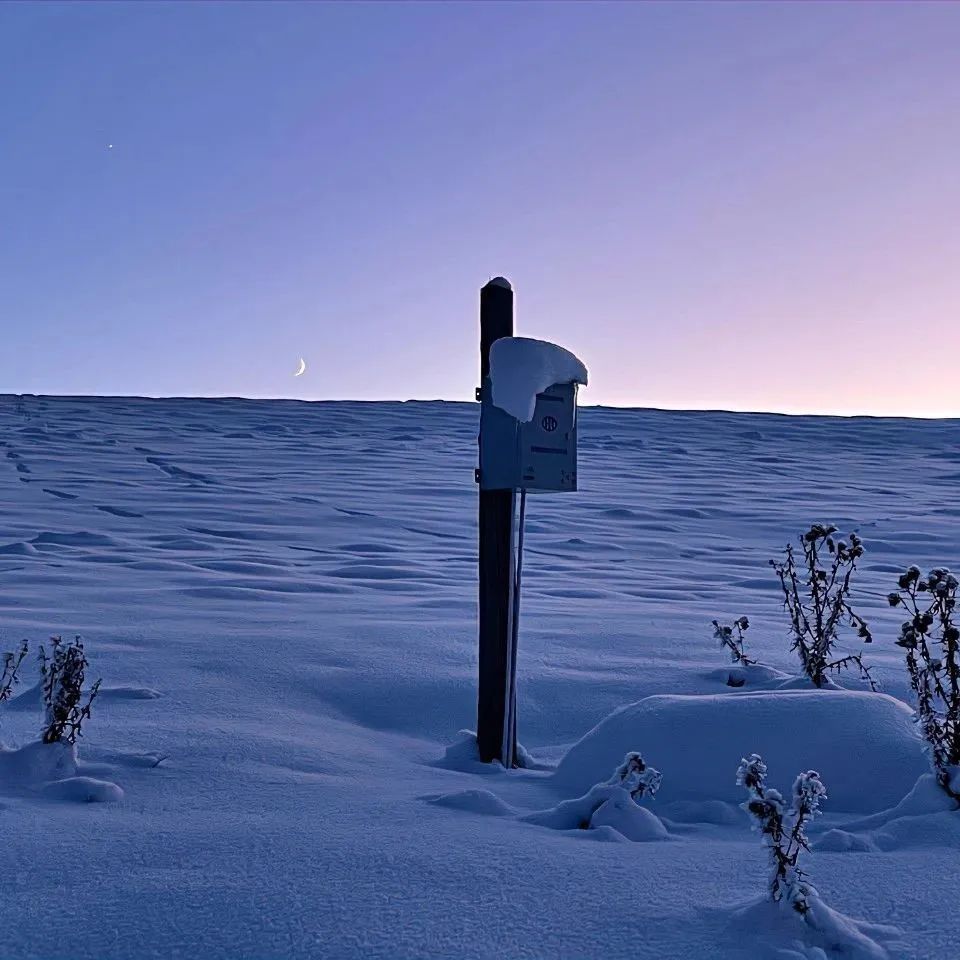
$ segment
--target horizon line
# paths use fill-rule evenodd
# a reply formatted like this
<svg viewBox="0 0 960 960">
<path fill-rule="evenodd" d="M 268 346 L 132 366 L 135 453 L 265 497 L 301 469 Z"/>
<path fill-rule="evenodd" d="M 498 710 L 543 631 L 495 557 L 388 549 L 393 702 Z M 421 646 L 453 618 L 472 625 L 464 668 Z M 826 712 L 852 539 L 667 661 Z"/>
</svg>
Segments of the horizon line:
<svg viewBox="0 0 960 960">
<path fill-rule="evenodd" d="M 475 405 L 476 401 L 463 398 L 339 398 L 272 396 L 263 395 L 245 396 L 237 394 L 123 394 L 0 392 L 0 398 L 75 399 L 184 401 L 195 400 L 229 400 L 263 402 L 372 404 L 377 403 L 441 403 Z M 766 416 L 846 419 L 947 421 L 960 419 L 960 413 L 891 413 L 836 411 L 814 411 L 790 409 L 766 410 L 726 407 L 681 407 L 638 404 L 634 405 L 597 403 L 593 404 L 577 403 L 580 409 L 702 414 L 725 414 L 749 416 Z"/>
</svg>

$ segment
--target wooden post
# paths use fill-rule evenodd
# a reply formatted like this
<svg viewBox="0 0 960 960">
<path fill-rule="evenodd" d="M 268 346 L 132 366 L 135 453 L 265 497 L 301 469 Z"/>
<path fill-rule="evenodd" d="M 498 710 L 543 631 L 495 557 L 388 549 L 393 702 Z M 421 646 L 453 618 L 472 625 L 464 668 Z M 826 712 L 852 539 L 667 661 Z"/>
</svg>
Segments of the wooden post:
<svg viewBox="0 0 960 960">
<path fill-rule="evenodd" d="M 512 634 L 514 610 L 514 580 L 515 576 L 513 535 L 515 504 L 515 490 L 487 490 L 479 489 L 479 668 L 477 738 L 480 756 L 483 763 L 497 759 L 506 765 L 511 763 L 515 755 L 515 720 L 511 715 L 508 685 L 512 688 Z M 481 389 L 485 389 L 489 370 L 489 349 L 496 339 L 514 334 L 514 300 L 512 288 L 506 279 L 498 277 L 487 283 L 480 291 L 480 357 Z"/>
</svg>

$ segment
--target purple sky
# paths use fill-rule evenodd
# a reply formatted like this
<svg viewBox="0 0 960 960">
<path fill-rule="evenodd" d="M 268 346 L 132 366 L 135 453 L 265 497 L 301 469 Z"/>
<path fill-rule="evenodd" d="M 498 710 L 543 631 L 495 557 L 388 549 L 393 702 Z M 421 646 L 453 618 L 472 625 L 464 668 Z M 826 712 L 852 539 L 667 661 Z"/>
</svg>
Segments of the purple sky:
<svg viewBox="0 0 960 960">
<path fill-rule="evenodd" d="M 470 398 L 477 379 L 477 290 L 491 275 L 506 274 L 517 289 L 518 333 L 555 340 L 580 354 L 592 372 L 582 403 L 850 413 L 960 414 L 960 388 L 953 364 L 960 338 L 960 4 L 612 4 L 463 2 L 372 4 L 0 4 L 0 392 L 287 396 L 311 398 Z M 301 355 L 309 370 L 292 378 Z"/>
</svg>

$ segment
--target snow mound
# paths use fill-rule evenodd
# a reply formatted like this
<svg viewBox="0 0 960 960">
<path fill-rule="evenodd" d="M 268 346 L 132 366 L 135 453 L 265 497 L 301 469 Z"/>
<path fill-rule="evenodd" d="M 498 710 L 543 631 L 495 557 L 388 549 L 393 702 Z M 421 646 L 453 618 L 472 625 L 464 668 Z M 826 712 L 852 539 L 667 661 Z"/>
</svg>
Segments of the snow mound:
<svg viewBox="0 0 960 960">
<path fill-rule="evenodd" d="M 616 831 L 632 842 L 646 842 L 669 839 L 668 831 L 660 819 L 650 810 L 635 803 L 626 790 L 617 787 L 617 793 L 609 797 L 593 815 L 591 822 L 592 827 L 597 828 L 606 826 Z"/>
<path fill-rule="evenodd" d="M 877 693 L 815 690 L 743 693 L 700 696 L 654 695 L 615 711 L 572 746 L 559 765 L 553 779 L 557 787 L 567 792 L 585 793 L 592 784 L 604 780 L 628 751 L 637 750 L 663 773 L 663 786 L 657 798 L 664 804 L 679 800 L 742 801 L 742 790 L 734 782 L 739 759 L 760 752 L 769 767 L 771 784 L 788 786 L 800 770 L 817 769 L 828 789 L 830 810 L 866 814 L 883 810 L 897 803 L 927 768 L 909 707 L 891 697 Z"/>
<path fill-rule="evenodd" d="M 744 815 L 741 805 L 717 800 L 681 801 L 658 805 L 660 814 L 671 821 L 679 823 L 726 825 L 743 825 Z"/>
<path fill-rule="evenodd" d="M 76 745 L 63 743 L 44 744 L 38 740 L 17 749 L 0 749 L 0 789 L 7 790 L 34 787 L 49 781 L 73 777 L 77 772 L 77 760 Z"/>
<path fill-rule="evenodd" d="M 957 811 L 957 805 L 941 788 L 933 775 L 928 773 L 920 777 L 906 796 L 891 808 L 869 816 L 846 822 L 843 830 L 830 830 L 814 842 L 814 850 L 894 851 L 908 849 L 932 848 L 939 850 L 952 846 L 960 846 L 960 816 Z"/>
<path fill-rule="evenodd" d="M 123 791 L 119 786 L 111 782 L 78 775 L 77 745 L 59 742 L 51 744 L 35 741 L 17 749 L 0 749 L 0 791 L 14 794 L 37 793 L 49 799 L 77 802 L 104 802 L 117 801 L 123 798 Z"/>
<path fill-rule="evenodd" d="M 117 785 L 111 782 L 84 776 L 76 776 L 46 783 L 40 789 L 41 794 L 50 799 L 84 803 L 107 802 L 116 802 L 123 799 L 123 790 Z"/>
<path fill-rule="evenodd" d="M 879 847 L 870 837 L 858 835 L 841 829 L 830 829 L 811 845 L 813 850 L 828 852 L 879 852 Z"/>
<path fill-rule="evenodd" d="M 900 938 L 902 932 L 896 927 L 871 923 L 849 917 L 829 907 L 817 896 L 809 897 L 810 909 L 805 918 L 784 904 L 765 900 L 754 901 L 734 911 L 734 927 L 743 932 L 757 948 L 756 956 L 769 955 L 759 949 L 763 945 L 773 955 L 784 960 L 824 960 L 828 957 L 841 957 L 845 960 L 888 960 L 886 942 Z"/>
<path fill-rule="evenodd" d="M 446 794 L 436 795 L 427 795 L 423 799 L 434 805 L 489 816 L 508 816 L 513 814 L 513 809 L 492 792 L 482 789 L 467 789 Z"/>
<path fill-rule="evenodd" d="M 629 843 L 630 841 L 622 834 L 616 830 L 608 826 L 604 825 L 587 830 L 578 830 L 570 835 L 578 840 L 587 840 L 595 842 L 616 843 Z"/>
<path fill-rule="evenodd" d="M 503 772 L 503 767 L 497 762 L 483 763 L 480 758 L 475 731 L 464 729 L 459 731 L 454 742 L 446 747 L 443 758 L 434 762 L 433 766 L 462 772 L 488 774 Z M 525 769 L 544 769 L 521 743 L 517 743 L 516 752 L 516 765 Z"/>
<path fill-rule="evenodd" d="M 490 374 L 492 403 L 520 421 L 529 422 L 534 416 L 537 395 L 556 383 L 576 383 L 586 385 L 588 381 L 588 372 L 584 364 L 571 352 L 550 342 L 520 337 L 505 337 L 494 341 L 490 349 Z"/>
<path fill-rule="evenodd" d="M 486 764 L 481 761 L 475 731 L 463 729 L 459 731 L 454 742 L 446 747 L 442 758 L 432 764 L 441 768 L 463 772 L 485 774 L 487 775 L 502 772 L 503 768 L 498 763 Z"/>
<path fill-rule="evenodd" d="M 873 829 L 885 826 L 899 819 L 956 811 L 957 805 L 938 784 L 933 774 L 925 773 L 919 777 L 906 794 L 888 809 L 884 809 L 874 815 L 847 824 L 847 829 L 852 831 Z"/>
<path fill-rule="evenodd" d="M 596 785 L 583 796 L 562 802 L 554 807 L 521 817 L 522 821 L 558 830 L 585 830 L 589 828 L 608 828 L 633 842 L 645 842 L 669 839 L 668 831 L 660 819 L 647 808 L 639 806 L 631 797 L 629 791 L 616 784 L 603 783 Z"/>
</svg>

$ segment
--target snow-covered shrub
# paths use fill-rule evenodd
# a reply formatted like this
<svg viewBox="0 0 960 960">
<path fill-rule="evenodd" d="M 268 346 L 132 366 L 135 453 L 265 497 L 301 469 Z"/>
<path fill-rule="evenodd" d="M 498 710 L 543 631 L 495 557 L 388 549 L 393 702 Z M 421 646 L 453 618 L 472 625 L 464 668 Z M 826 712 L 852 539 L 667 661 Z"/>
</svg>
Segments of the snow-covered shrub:
<svg viewBox="0 0 960 960">
<path fill-rule="evenodd" d="M 742 807 L 753 817 L 769 851 L 772 870 L 769 889 L 770 899 L 775 902 L 788 904 L 801 915 L 807 915 L 816 891 L 806 880 L 797 863 L 801 850 L 810 850 L 804 828 L 810 820 L 818 814 L 820 802 L 828 795 L 817 771 L 809 771 L 799 774 L 793 784 L 792 803 L 788 810 L 780 792 L 766 785 L 767 768 L 759 754 L 753 754 L 747 759 L 742 759 L 737 772 L 737 783 L 746 789 L 749 797 Z"/>
<path fill-rule="evenodd" d="M 85 672 L 89 665 L 85 655 L 82 640 L 78 635 L 71 641 L 64 642 L 61 636 L 52 636 L 50 654 L 41 646 L 39 656 L 41 667 L 41 690 L 45 711 L 45 721 L 41 740 L 47 744 L 62 742 L 72 745 L 81 734 L 82 722 L 90 717 L 91 706 L 99 691 L 101 681 L 97 680 L 91 688 L 83 705 Z"/>
<path fill-rule="evenodd" d="M 714 629 L 714 637 L 730 654 L 732 662 L 746 666 L 756 665 L 757 661 L 745 656 L 745 633 L 750 626 L 747 616 L 741 616 L 733 622 L 733 625 L 721 624 L 716 619 L 712 621 Z"/>
<path fill-rule="evenodd" d="M 561 802 L 554 807 L 523 816 L 523 821 L 559 830 L 597 831 L 593 836 L 608 839 L 612 837 L 637 842 L 650 842 L 670 839 L 666 826 L 652 811 L 638 802 L 657 793 L 662 779 L 660 772 L 647 765 L 639 753 L 630 751 L 609 778 L 593 785 L 581 796 Z"/>
<path fill-rule="evenodd" d="M 654 796 L 660 787 L 662 776 L 659 771 L 646 765 L 640 753 L 631 750 L 606 783 L 597 784 L 587 796 L 593 801 L 580 822 L 581 829 L 589 829 L 596 826 L 595 817 L 610 802 L 626 793 L 634 804 L 641 798 Z"/>
<path fill-rule="evenodd" d="M 846 539 L 836 538 L 837 527 L 816 523 L 799 537 L 803 556 L 799 561 L 792 545 L 786 545 L 784 561 L 770 560 L 771 564 L 780 581 L 784 597 L 784 607 L 788 614 L 793 643 L 791 648 L 798 652 L 804 672 L 817 688 L 823 687 L 830 673 L 856 665 L 862 678 L 875 690 L 875 685 L 860 653 L 835 657 L 835 647 L 841 627 L 851 630 L 866 644 L 873 640 L 865 620 L 853 610 L 850 602 L 851 582 L 858 560 L 864 553 L 862 541 L 854 532 Z"/>
<path fill-rule="evenodd" d="M 656 794 L 662 781 L 662 774 L 654 768 L 647 766 L 639 752 L 632 751 L 626 755 L 623 763 L 615 770 L 608 783 L 612 785 L 620 785 L 629 792 L 632 799 L 637 800 L 644 796 L 651 797 Z"/>
<path fill-rule="evenodd" d="M 918 567 L 912 566 L 898 579 L 898 590 L 887 596 L 891 606 L 905 608 L 910 618 L 903 623 L 897 644 L 904 649 L 910 681 L 917 700 L 917 718 L 928 748 L 935 775 L 940 786 L 955 800 L 960 802 L 960 634 L 956 613 L 957 591 L 960 581 L 947 568 L 935 568 L 924 577 Z"/>
<path fill-rule="evenodd" d="M 18 671 L 28 652 L 28 643 L 24 640 L 17 652 L 8 652 L 3 655 L 3 667 L 0 673 L 0 703 L 4 702 L 12 696 L 13 687 L 19 683 Z"/>
</svg>

